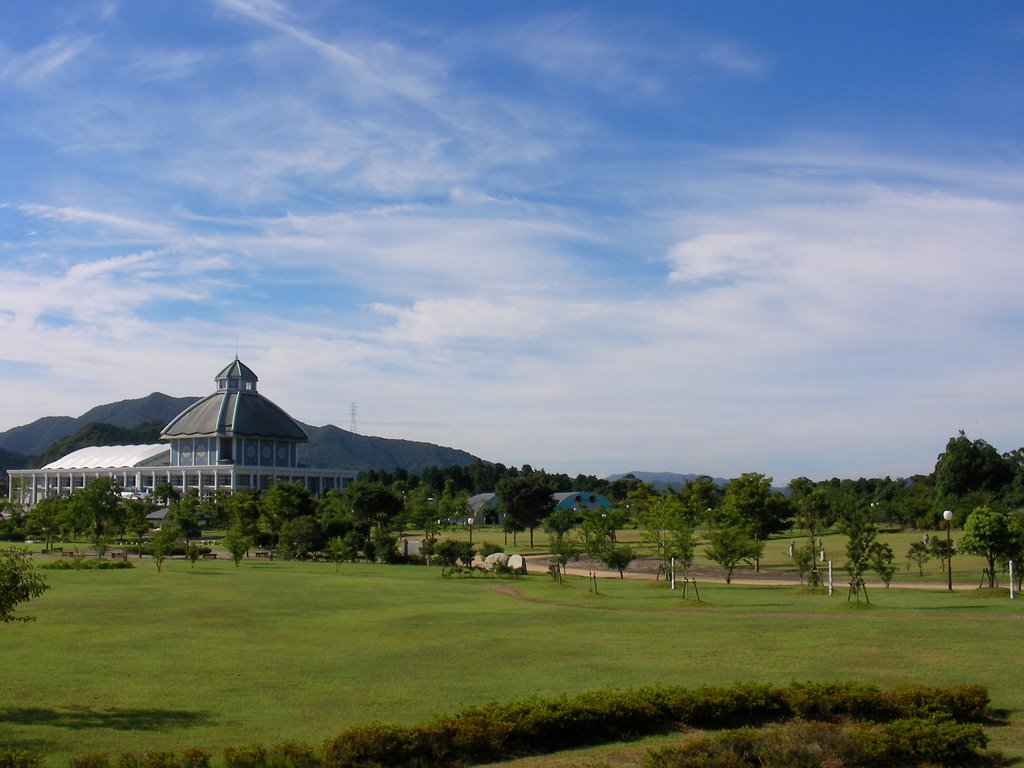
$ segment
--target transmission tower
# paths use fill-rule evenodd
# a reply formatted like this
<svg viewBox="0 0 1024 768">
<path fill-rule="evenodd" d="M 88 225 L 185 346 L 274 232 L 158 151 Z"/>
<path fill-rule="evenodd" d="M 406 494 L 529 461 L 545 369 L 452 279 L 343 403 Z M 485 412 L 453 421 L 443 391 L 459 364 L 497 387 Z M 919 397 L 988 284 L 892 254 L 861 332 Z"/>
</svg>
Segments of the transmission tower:
<svg viewBox="0 0 1024 768">
<path fill-rule="evenodd" d="M 351 401 L 350 408 L 350 432 L 357 435 L 357 422 L 356 418 L 357 410 L 356 403 Z"/>
</svg>

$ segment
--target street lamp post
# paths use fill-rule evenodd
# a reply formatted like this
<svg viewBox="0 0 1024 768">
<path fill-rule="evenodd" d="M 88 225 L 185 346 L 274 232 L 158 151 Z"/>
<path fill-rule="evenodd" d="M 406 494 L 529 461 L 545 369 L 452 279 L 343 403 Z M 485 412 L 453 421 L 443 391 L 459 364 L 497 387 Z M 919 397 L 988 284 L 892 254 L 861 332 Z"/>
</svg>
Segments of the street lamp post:
<svg viewBox="0 0 1024 768">
<path fill-rule="evenodd" d="M 946 522 L 947 538 L 947 581 L 948 591 L 953 592 L 952 579 L 952 570 L 951 561 L 952 557 L 951 536 L 951 522 L 953 515 L 952 511 L 947 509 L 943 513 L 943 518 Z"/>
<path fill-rule="evenodd" d="M 472 545 L 473 527 L 474 522 L 474 518 L 471 516 L 467 518 L 467 522 L 469 533 L 469 544 Z"/>
</svg>

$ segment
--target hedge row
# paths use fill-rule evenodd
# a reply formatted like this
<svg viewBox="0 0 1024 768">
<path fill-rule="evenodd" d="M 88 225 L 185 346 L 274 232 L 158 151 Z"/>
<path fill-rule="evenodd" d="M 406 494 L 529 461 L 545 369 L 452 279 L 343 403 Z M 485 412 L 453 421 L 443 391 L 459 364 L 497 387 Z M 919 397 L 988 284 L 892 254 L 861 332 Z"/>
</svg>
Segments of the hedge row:
<svg viewBox="0 0 1024 768">
<path fill-rule="evenodd" d="M 321 754 L 306 745 L 287 743 L 265 748 L 259 744 L 225 749 L 223 757 L 226 768 L 395 768 L 483 763 L 641 737 L 685 726 L 707 729 L 747 726 L 712 743 L 715 750 L 759 732 L 748 726 L 795 720 L 825 724 L 854 721 L 860 729 L 849 732 L 863 754 L 882 754 L 895 743 L 913 743 L 921 729 L 934 728 L 934 740 L 942 736 L 953 744 L 984 745 L 984 734 L 976 723 L 985 718 L 989 701 L 986 689 L 980 686 L 933 687 L 903 686 L 889 691 L 853 683 L 795 683 L 783 688 L 750 683 L 724 687 L 683 688 L 658 686 L 636 689 L 599 691 L 545 700 L 540 698 L 472 707 L 411 727 L 376 722 L 348 729 L 327 741 Z M 69 768 L 210 768 L 210 754 L 189 748 L 179 753 L 168 752 L 125 753 L 115 760 L 103 754 L 71 759 Z M 40 754 L 0 750 L 0 768 L 39 768 Z"/>
<path fill-rule="evenodd" d="M 649 768 L 800 768 L 886 768 L 919 764 L 962 766 L 984 764 L 977 751 L 987 746 L 987 737 L 979 724 L 942 720 L 905 719 L 881 724 L 840 724 L 797 721 L 780 726 L 760 729 L 744 728 L 701 737 L 685 745 L 649 750 L 646 763 Z"/>
<path fill-rule="evenodd" d="M 74 557 L 40 563 L 38 567 L 43 569 L 62 570 L 105 570 L 130 569 L 135 567 L 132 561 L 121 559 L 109 559 Z"/>
<path fill-rule="evenodd" d="M 944 688 L 905 686 L 886 692 L 869 685 L 830 683 L 795 683 L 785 688 L 754 684 L 695 689 L 655 687 L 617 691 L 601 691 L 550 700 L 532 699 L 521 702 L 473 707 L 412 727 L 376 723 L 349 729 L 326 743 L 323 757 L 325 768 L 355 768 L 373 765 L 388 767 L 470 764 L 494 761 L 519 755 L 543 753 L 629 739 L 672 730 L 682 725 L 700 728 L 721 728 L 798 719 L 828 722 L 844 719 L 881 723 L 905 719 L 936 718 L 974 723 L 984 718 L 989 702 L 987 691 L 979 685 Z"/>
</svg>

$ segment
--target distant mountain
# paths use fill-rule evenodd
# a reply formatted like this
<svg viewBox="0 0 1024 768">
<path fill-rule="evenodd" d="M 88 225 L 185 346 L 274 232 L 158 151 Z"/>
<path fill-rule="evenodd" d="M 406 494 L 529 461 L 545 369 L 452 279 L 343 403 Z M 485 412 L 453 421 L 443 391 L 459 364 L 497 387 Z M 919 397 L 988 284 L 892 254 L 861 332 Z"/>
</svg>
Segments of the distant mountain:
<svg viewBox="0 0 1024 768">
<path fill-rule="evenodd" d="M 153 393 L 143 398 L 127 400 L 95 407 L 77 418 L 65 416 L 40 418 L 29 424 L 12 428 L 0 434 L 0 448 L 29 456 L 40 456 L 57 441 L 75 434 L 88 425 L 94 423 L 110 424 L 122 428 L 133 428 L 150 421 L 161 421 L 164 425 L 199 398 L 195 397 L 174 398 L 161 393 Z"/>
<path fill-rule="evenodd" d="M 606 478 L 610 483 L 629 476 L 651 485 L 658 490 L 662 490 L 667 487 L 671 487 L 676 490 L 680 489 L 693 480 L 705 476 L 698 474 L 683 474 L 671 472 L 656 472 L 634 471 L 629 473 L 611 475 Z M 721 478 L 712 478 L 716 485 L 723 487 L 728 484 L 728 480 Z"/>
<path fill-rule="evenodd" d="M 428 443 L 361 435 L 344 430 L 332 425 L 317 427 L 301 424 L 311 439 L 309 443 L 299 446 L 298 457 L 300 462 L 311 467 L 342 467 L 360 470 L 370 469 L 393 470 L 401 467 L 416 475 L 428 467 L 463 466 L 477 462 L 479 458 L 465 451 Z"/>
<path fill-rule="evenodd" d="M 38 458 L 36 463 L 44 465 L 76 450 L 90 446 L 151 444 L 159 442 L 160 433 L 167 422 L 160 420 L 150 420 L 133 427 L 121 427 L 113 424 L 101 422 L 91 422 L 73 434 L 60 439 L 47 448 Z"/>
<path fill-rule="evenodd" d="M 610 475 L 606 479 L 611 482 L 631 476 L 636 479 L 651 485 L 657 490 L 663 490 L 668 487 L 678 490 L 693 480 L 707 475 L 695 474 L 683 474 L 671 472 L 655 472 L 635 471 L 629 473 Z M 772 485 L 771 491 L 788 495 L 790 491 L 788 486 L 778 486 Z M 729 480 L 724 478 L 712 477 L 713 482 L 721 488 L 728 486 Z"/>
<path fill-rule="evenodd" d="M 0 470 L 38 466 L 84 446 L 155 442 L 162 427 L 200 397 L 174 398 L 157 392 L 145 397 L 97 406 L 79 417 L 45 417 L 28 424 L 0 433 Z M 309 467 L 338 467 L 359 470 L 374 469 L 392 471 L 400 467 L 417 474 L 429 466 L 442 467 L 475 463 L 478 458 L 464 451 L 427 443 L 360 435 L 332 426 L 318 427 L 302 424 L 310 438 L 310 442 L 299 446 L 299 462 Z"/>
</svg>

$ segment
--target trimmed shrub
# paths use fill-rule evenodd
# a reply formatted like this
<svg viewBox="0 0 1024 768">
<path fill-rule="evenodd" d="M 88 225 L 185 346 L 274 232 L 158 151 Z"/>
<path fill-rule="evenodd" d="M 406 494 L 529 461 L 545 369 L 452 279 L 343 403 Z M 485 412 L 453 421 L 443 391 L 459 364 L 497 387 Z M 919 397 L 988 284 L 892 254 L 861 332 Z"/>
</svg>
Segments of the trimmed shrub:
<svg viewBox="0 0 1024 768">
<path fill-rule="evenodd" d="M 223 753 L 225 765 L 229 768 L 267 768 L 267 755 L 266 750 L 260 742 L 245 746 L 229 747 Z"/>
<path fill-rule="evenodd" d="M 42 764 L 44 757 L 43 753 L 24 750 L 0 748 L 0 768 L 39 768 Z"/>
<path fill-rule="evenodd" d="M 142 768 L 180 768 L 179 758 L 173 751 L 148 751 L 143 754 L 141 764 Z"/>
<path fill-rule="evenodd" d="M 422 749 L 413 732 L 409 729 L 398 725 L 377 723 L 351 728 L 325 744 L 323 763 L 331 768 L 355 768 L 363 766 L 381 766 L 385 768 L 418 765 L 423 759 Z"/>
<path fill-rule="evenodd" d="M 810 768 L 842 768 L 846 766 L 862 768 L 887 768 L 894 765 L 917 765 L 922 764 L 962 765 L 978 760 L 977 750 L 984 748 L 987 742 L 980 726 L 949 721 L 898 720 L 882 724 L 842 724 L 799 721 L 760 729 L 749 727 L 724 731 L 682 745 L 650 750 L 645 764 L 651 768 Z"/>
<path fill-rule="evenodd" d="M 900 713 L 888 696 L 875 686 L 852 683 L 837 683 L 793 682 L 786 688 L 780 690 L 781 696 L 792 715 L 803 719 L 829 722 L 841 717 L 849 717 L 879 721 L 895 719 Z"/>
<path fill-rule="evenodd" d="M 103 753 L 92 754 L 70 757 L 68 762 L 69 768 L 110 768 L 111 764 L 110 755 Z"/>
<path fill-rule="evenodd" d="M 136 567 L 132 561 L 120 559 L 83 558 L 74 557 L 40 563 L 38 567 L 42 569 L 63 570 L 107 570 L 128 569 Z"/>
<path fill-rule="evenodd" d="M 266 763 L 269 768 L 317 768 L 320 764 L 320 758 L 311 746 L 295 742 L 285 742 L 270 747 L 266 754 Z"/>
<path fill-rule="evenodd" d="M 964 685 L 941 688 L 922 686 L 901 685 L 895 688 L 890 695 L 893 702 L 904 718 L 927 718 L 937 716 L 945 716 L 960 721 L 977 722 L 985 719 L 990 702 L 987 690 L 981 685 Z"/>
<path fill-rule="evenodd" d="M 180 764 L 182 768 L 210 768 L 211 758 L 210 754 L 198 748 L 185 748 L 181 754 L 181 760 Z"/>
<path fill-rule="evenodd" d="M 960 723 L 950 720 L 933 720 L 906 719 L 878 725 L 855 725 L 851 730 L 864 752 L 866 761 L 872 765 L 886 765 L 903 760 L 912 760 L 934 762 L 946 765 L 960 765 L 976 757 L 976 750 L 987 747 L 987 738 L 981 726 L 975 723 Z"/>
<path fill-rule="evenodd" d="M 771 721 L 790 714 L 781 690 L 768 685 L 749 683 L 745 683 L 726 688 L 718 687 L 703 687 L 694 692 L 689 702 L 690 709 L 684 722 L 690 726 L 720 728 L 732 725 Z"/>
</svg>

